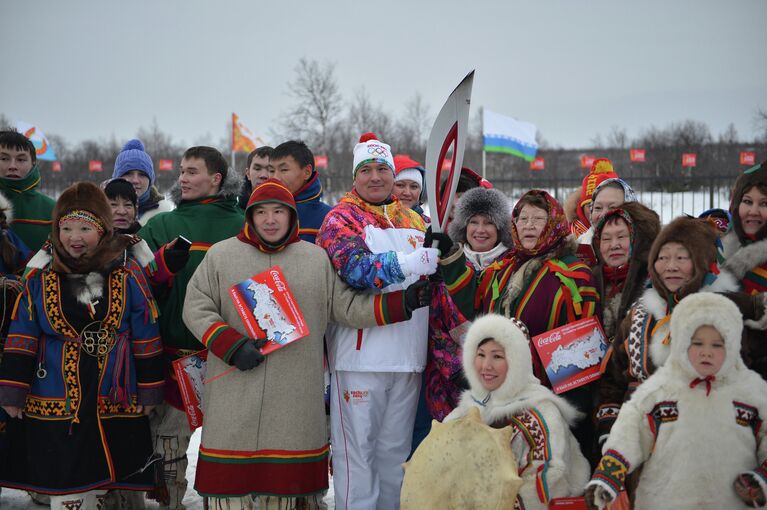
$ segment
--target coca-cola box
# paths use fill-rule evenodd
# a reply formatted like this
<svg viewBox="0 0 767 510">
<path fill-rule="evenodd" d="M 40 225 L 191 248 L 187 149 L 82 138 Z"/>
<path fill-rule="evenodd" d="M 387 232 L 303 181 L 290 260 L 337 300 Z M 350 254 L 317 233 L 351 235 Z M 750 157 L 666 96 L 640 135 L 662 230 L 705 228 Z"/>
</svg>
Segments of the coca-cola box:
<svg viewBox="0 0 767 510">
<path fill-rule="evenodd" d="M 534 346 L 538 353 L 554 392 L 560 394 L 593 381 L 601 377 L 600 364 L 608 348 L 608 342 L 599 320 L 595 317 L 589 317 L 565 325 L 532 338 Z"/>
</svg>

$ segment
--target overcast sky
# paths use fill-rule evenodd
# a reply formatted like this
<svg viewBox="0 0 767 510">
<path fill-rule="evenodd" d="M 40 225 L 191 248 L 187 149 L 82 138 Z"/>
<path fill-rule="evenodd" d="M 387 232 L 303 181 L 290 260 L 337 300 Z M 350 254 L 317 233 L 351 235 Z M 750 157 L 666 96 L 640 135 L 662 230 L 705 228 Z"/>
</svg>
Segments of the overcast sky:
<svg viewBox="0 0 767 510">
<path fill-rule="evenodd" d="M 407 100 L 420 91 L 434 116 L 451 90 L 469 70 L 476 69 L 472 110 L 480 106 L 534 123 L 552 146 L 587 147 L 597 133 L 606 134 L 613 125 L 626 128 L 632 138 L 648 127 L 689 119 L 706 122 L 716 137 L 732 122 L 742 138 L 754 138 L 754 112 L 767 108 L 767 2 L 763 0 L 647 0 L 627 2 L 615 0 L 512 0 L 276 1 L 177 0 L 83 1 L 1 0 L 0 5 L 0 111 L 13 120 L 25 120 L 71 141 L 116 136 L 121 143 L 154 120 L 176 140 L 190 144 L 204 137 L 222 139 L 232 110 L 257 134 L 267 134 L 292 103 L 285 89 L 300 57 L 334 62 L 342 94 L 349 99 L 363 85 L 374 101 L 398 116 Z"/>
</svg>

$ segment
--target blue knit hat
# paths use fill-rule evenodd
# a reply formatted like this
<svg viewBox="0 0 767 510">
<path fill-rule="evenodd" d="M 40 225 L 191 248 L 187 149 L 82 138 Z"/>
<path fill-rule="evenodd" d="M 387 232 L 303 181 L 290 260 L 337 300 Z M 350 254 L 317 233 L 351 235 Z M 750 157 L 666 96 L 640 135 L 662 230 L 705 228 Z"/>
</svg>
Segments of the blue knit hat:
<svg viewBox="0 0 767 510">
<path fill-rule="evenodd" d="M 112 177 L 115 178 L 121 177 L 128 172 L 135 170 L 145 173 L 150 178 L 150 186 L 154 184 L 155 180 L 155 173 L 152 160 L 145 150 L 143 143 L 138 139 L 132 139 L 125 144 L 122 150 L 117 156 Z"/>
</svg>

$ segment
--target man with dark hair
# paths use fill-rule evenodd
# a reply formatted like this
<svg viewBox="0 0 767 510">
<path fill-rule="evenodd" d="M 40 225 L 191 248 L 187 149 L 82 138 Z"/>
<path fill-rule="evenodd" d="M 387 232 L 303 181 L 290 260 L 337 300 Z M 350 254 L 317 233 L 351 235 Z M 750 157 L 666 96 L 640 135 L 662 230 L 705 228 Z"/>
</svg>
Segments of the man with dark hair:
<svg viewBox="0 0 767 510">
<path fill-rule="evenodd" d="M 55 201 L 37 190 L 40 183 L 40 173 L 36 160 L 36 149 L 32 142 L 24 135 L 15 131 L 5 130 L 0 132 L 0 191 L 11 202 L 14 212 L 14 218 L 9 227 L 26 245 L 33 253 L 39 250 L 48 237 L 51 230 L 51 219 Z"/>
<path fill-rule="evenodd" d="M 253 189 L 270 178 L 272 171 L 272 167 L 270 163 L 270 158 L 274 149 L 269 146 L 262 146 L 249 153 L 244 172 L 244 176 L 239 196 L 238 202 L 241 209 L 245 210 Z"/>
<path fill-rule="evenodd" d="M 304 142 L 292 140 L 283 143 L 276 147 L 271 155 L 272 177 L 282 181 L 292 194 L 296 202 L 299 218 L 299 233 L 301 239 L 313 243 L 325 217 L 330 210 L 330 206 L 320 200 L 323 192 L 319 175 L 314 166 L 314 155 Z"/>
<path fill-rule="evenodd" d="M 158 293 L 158 303 L 160 310 L 160 330 L 167 361 L 166 401 L 153 412 L 151 419 L 155 433 L 155 449 L 164 459 L 164 478 L 169 492 L 159 491 L 157 495 L 162 504 L 161 508 L 183 509 L 182 503 L 187 484 L 185 477 L 187 463 L 186 452 L 191 434 L 183 408 L 178 387 L 172 375 L 171 361 L 201 350 L 206 349 L 182 323 L 182 313 L 187 284 L 210 246 L 222 240 L 236 235 L 242 227 L 244 216 L 236 201 L 240 181 L 235 173 L 229 171 L 227 162 L 219 151 L 210 147 L 192 147 L 185 152 L 181 161 L 179 178 L 169 193 L 178 208 L 156 215 L 138 232 L 156 254 L 157 264 L 164 270 L 169 266 L 180 267 L 178 260 L 188 256 L 188 261 Z M 168 245 L 182 235 L 193 243 L 188 250 L 175 249 L 175 244 Z"/>
</svg>

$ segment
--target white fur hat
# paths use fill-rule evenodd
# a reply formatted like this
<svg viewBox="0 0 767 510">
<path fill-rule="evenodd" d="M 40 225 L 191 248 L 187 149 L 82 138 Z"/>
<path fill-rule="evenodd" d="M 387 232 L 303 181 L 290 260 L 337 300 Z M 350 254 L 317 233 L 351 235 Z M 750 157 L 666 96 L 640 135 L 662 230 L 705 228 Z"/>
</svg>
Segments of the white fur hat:
<svg viewBox="0 0 767 510">
<path fill-rule="evenodd" d="M 468 330 L 463 346 L 463 357 L 462 361 L 464 373 L 475 395 L 486 394 L 474 365 L 475 356 L 480 343 L 486 339 L 492 339 L 504 348 L 508 367 L 506 378 L 502 385 L 494 391 L 494 398 L 503 401 L 510 400 L 517 394 L 531 384 L 539 385 L 540 383 L 534 376 L 532 372 L 532 359 L 529 336 L 527 329 L 520 321 L 509 319 L 497 314 L 490 314 L 475 320 Z"/>
<path fill-rule="evenodd" d="M 699 327 L 708 325 L 713 327 L 723 336 L 725 343 L 726 357 L 724 363 L 716 376 L 717 380 L 722 379 L 735 370 L 746 369 L 740 354 L 741 346 L 741 338 L 743 327 L 743 317 L 737 306 L 728 298 L 718 294 L 709 292 L 699 292 L 690 295 L 681 300 L 674 309 L 671 320 L 671 344 L 669 361 L 673 363 L 692 379 L 700 377 L 690 362 L 687 353 L 693 335 Z"/>
<path fill-rule="evenodd" d="M 356 175 L 357 170 L 366 163 L 373 162 L 386 164 L 394 173 L 395 169 L 394 160 L 390 146 L 378 140 L 374 133 L 365 133 L 360 138 L 353 151 L 353 175 Z"/>
</svg>

